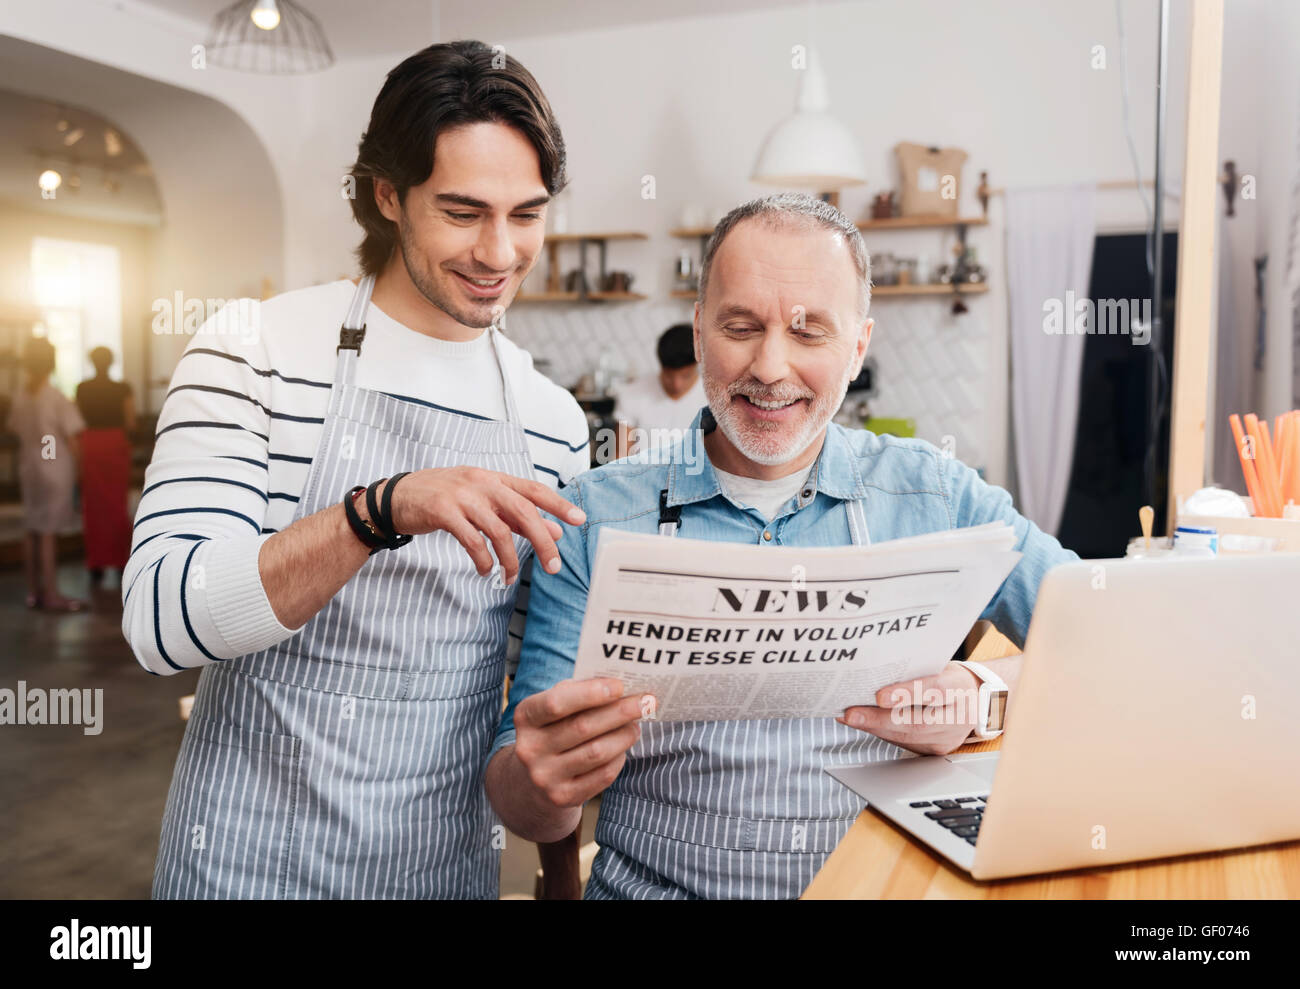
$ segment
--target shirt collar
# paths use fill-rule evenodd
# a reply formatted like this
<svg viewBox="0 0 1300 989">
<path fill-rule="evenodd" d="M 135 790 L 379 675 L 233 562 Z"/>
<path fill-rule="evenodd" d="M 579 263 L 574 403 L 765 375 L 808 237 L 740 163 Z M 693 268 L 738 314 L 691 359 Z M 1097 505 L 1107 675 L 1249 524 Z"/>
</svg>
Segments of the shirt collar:
<svg viewBox="0 0 1300 989">
<path fill-rule="evenodd" d="M 722 494 L 720 483 L 703 444 L 703 437 L 717 426 L 707 405 L 698 411 L 684 435 L 670 466 L 667 485 L 667 505 L 674 506 L 702 501 Z M 864 497 L 866 490 L 848 440 L 847 430 L 833 422 L 828 425 L 824 442 L 809 476 L 808 488 L 842 500 L 855 500 Z"/>
</svg>

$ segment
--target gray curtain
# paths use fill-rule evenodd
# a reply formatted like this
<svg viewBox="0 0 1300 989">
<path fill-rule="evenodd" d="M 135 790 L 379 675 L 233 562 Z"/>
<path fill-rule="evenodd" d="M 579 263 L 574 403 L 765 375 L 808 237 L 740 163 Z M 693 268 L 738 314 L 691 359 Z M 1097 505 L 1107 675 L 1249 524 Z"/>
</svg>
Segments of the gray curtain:
<svg viewBox="0 0 1300 989">
<path fill-rule="evenodd" d="M 1044 531 L 1055 535 L 1061 523 L 1072 465 L 1085 335 L 1070 332 L 1075 321 L 1069 300 L 1087 300 L 1095 237 L 1094 184 L 1063 187 L 1007 190 L 1005 197 L 1008 293 L 1012 365 L 1012 405 L 1013 437 L 1020 510 Z M 1050 332 L 1047 322 L 1047 305 L 1053 302 L 1061 307 L 1065 332 Z"/>
</svg>

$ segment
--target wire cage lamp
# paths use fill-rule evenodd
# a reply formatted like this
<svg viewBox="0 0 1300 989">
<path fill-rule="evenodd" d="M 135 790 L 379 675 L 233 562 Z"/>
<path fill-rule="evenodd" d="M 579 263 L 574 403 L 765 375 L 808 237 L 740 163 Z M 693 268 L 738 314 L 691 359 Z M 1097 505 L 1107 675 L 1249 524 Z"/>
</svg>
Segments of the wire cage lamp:
<svg viewBox="0 0 1300 989">
<path fill-rule="evenodd" d="M 218 13 L 213 19 L 205 45 L 208 62 L 223 67 L 248 72 L 268 74 L 296 74 L 320 71 L 332 65 L 335 59 L 324 33 L 317 19 L 293 0 L 239 0 Z"/>
</svg>

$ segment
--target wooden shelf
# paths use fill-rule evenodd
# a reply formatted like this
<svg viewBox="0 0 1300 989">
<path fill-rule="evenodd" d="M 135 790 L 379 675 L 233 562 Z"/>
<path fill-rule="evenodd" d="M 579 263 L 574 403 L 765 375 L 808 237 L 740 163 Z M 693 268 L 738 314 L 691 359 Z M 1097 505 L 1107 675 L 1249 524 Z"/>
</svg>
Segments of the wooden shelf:
<svg viewBox="0 0 1300 989">
<path fill-rule="evenodd" d="M 610 231 L 612 232 L 548 234 L 545 239 L 547 258 L 546 291 L 526 294 L 517 297 L 521 302 L 635 301 L 647 298 L 641 294 L 629 292 L 588 292 L 584 295 L 564 290 L 559 256 L 561 244 L 577 244 L 579 252 L 579 270 L 587 271 L 588 247 L 594 245 L 598 255 L 598 271 L 593 284 L 606 283 L 607 265 L 607 246 L 610 241 L 648 240 L 648 234 L 636 231 Z"/>
<path fill-rule="evenodd" d="M 580 300 L 580 294 L 576 292 L 561 291 L 556 292 L 519 293 L 515 298 L 515 302 L 576 302 Z"/>
<path fill-rule="evenodd" d="M 882 219 L 874 219 L 859 221 L 856 225 L 861 231 L 875 231 L 953 227 L 962 226 L 985 226 L 988 222 L 987 217 L 904 216 Z M 690 239 L 710 236 L 714 228 L 710 226 L 672 228 L 669 232 L 672 237 Z"/>
<path fill-rule="evenodd" d="M 988 283 L 966 283 L 958 286 L 956 293 L 951 284 L 926 284 L 875 286 L 872 289 L 872 298 L 919 296 L 950 296 L 955 294 L 966 295 L 982 294 L 988 291 Z M 674 290 L 669 297 L 694 301 L 698 299 L 698 292 L 681 290 Z"/>
<path fill-rule="evenodd" d="M 924 284 L 873 286 L 871 293 L 872 298 L 912 296 L 941 296 L 982 294 L 988 291 L 988 282 L 959 284 L 955 293 L 952 284 Z"/>
<path fill-rule="evenodd" d="M 522 293 L 516 296 L 515 302 L 532 303 L 571 303 L 639 301 L 647 299 L 646 295 L 634 292 L 589 292 L 585 297 L 576 292 L 562 291 L 556 292 Z"/>
<path fill-rule="evenodd" d="M 684 227 L 674 228 L 669 231 L 671 237 L 691 239 L 711 236 L 715 227 L 711 226 L 701 226 L 699 227 Z"/>
<path fill-rule="evenodd" d="M 648 240 L 648 234 L 641 232 L 625 231 L 617 232 L 595 233 L 580 234 L 576 233 L 549 233 L 545 235 L 545 241 L 549 243 L 577 243 L 583 241 L 640 240 Z"/>
<path fill-rule="evenodd" d="M 987 218 L 980 217 L 915 216 L 883 218 L 861 221 L 856 224 L 860 231 L 880 231 L 905 229 L 938 228 L 964 226 L 987 226 Z"/>
<path fill-rule="evenodd" d="M 644 294 L 627 291 L 598 291 L 596 292 L 589 292 L 586 298 L 589 301 L 639 301 L 644 300 L 648 297 Z"/>
</svg>

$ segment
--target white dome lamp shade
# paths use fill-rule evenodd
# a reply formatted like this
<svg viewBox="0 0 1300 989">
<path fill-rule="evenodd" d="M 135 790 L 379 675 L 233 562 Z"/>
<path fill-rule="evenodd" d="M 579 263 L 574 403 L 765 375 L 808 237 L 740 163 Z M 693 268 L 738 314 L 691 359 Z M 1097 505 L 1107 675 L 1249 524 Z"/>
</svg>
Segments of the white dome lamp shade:
<svg viewBox="0 0 1300 989">
<path fill-rule="evenodd" d="M 837 192 L 844 187 L 866 183 L 866 170 L 856 139 L 847 127 L 829 113 L 829 99 L 826 79 L 813 50 L 809 50 L 807 64 L 803 71 L 795 112 L 776 125 L 767 136 L 759 152 L 751 177 L 752 181 L 768 185 L 811 189 L 819 193 Z"/>
</svg>

